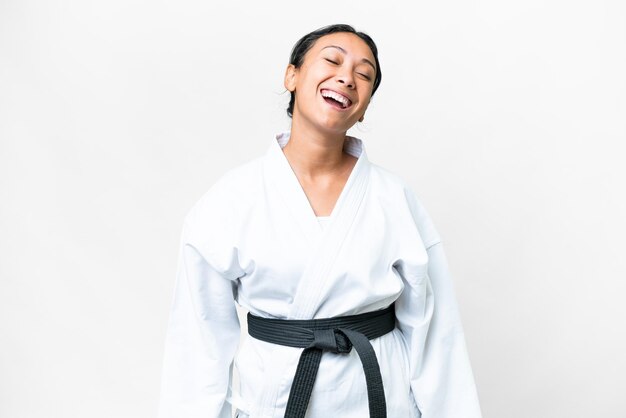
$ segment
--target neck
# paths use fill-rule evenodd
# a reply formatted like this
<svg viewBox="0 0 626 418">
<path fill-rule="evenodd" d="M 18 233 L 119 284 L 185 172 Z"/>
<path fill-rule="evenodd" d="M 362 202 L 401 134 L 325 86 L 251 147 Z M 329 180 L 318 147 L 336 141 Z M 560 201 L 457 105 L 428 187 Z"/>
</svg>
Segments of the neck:
<svg viewBox="0 0 626 418">
<path fill-rule="evenodd" d="M 343 151 L 344 142 L 346 137 L 346 132 L 322 132 L 310 126 L 294 113 L 290 134 L 290 139 L 283 149 L 284 153 L 293 169 L 299 174 L 308 178 L 313 178 L 341 171 L 345 164 L 347 156 Z"/>
</svg>

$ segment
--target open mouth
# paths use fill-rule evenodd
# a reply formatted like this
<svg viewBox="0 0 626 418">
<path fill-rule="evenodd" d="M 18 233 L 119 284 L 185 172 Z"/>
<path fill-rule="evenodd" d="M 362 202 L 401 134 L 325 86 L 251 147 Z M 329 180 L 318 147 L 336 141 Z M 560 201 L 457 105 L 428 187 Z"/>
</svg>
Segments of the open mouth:
<svg viewBox="0 0 626 418">
<path fill-rule="evenodd" d="M 353 105 L 350 99 L 338 93 L 331 90 L 326 89 L 322 89 L 321 92 L 322 97 L 328 104 L 337 109 L 342 110 L 347 109 Z"/>
</svg>

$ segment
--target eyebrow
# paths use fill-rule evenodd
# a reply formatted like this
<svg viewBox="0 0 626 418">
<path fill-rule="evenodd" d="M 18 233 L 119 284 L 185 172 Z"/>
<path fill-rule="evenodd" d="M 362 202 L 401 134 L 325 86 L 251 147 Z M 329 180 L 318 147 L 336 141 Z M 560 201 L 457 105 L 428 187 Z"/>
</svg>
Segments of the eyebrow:
<svg viewBox="0 0 626 418">
<path fill-rule="evenodd" d="M 322 50 L 326 48 L 334 48 L 338 49 L 344 53 L 345 54 L 347 54 L 347 51 L 343 48 L 339 46 L 333 45 L 327 45 L 329 46 L 325 46 Z M 360 61 L 369 64 L 376 72 L 376 66 L 369 60 L 365 58 L 364 58 Z"/>
</svg>

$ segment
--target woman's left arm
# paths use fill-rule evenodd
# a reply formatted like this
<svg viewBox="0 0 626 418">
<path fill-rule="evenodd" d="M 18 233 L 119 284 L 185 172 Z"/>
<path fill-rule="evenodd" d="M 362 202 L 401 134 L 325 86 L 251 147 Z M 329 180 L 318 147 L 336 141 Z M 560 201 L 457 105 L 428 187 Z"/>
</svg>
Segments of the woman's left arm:
<svg viewBox="0 0 626 418">
<path fill-rule="evenodd" d="M 405 288 L 396 305 L 396 312 L 400 329 L 405 337 L 409 349 L 411 389 L 416 403 L 422 414 L 422 418 L 482 418 L 473 375 L 468 354 L 463 330 L 446 258 L 441 241 L 427 248 L 428 260 L 427 274 L 422 277 L 402 277 L 405 281 Z"/>
</svg>

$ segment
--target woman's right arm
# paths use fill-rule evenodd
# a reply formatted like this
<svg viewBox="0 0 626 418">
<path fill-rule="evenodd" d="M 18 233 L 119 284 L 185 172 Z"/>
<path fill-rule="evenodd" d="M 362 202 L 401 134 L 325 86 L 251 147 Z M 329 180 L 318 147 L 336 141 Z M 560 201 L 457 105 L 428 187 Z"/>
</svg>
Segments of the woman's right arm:
<svg viewBox="0 0 626 418">
<path fill-rule="evenodd" d="M 191 238 L 196 227 L 190 225 L 186 218 L 181 238 L 174 294 L 171 306 L 165 346 L 158 418 L 231 418 L 231 407 L 226 401 L 230 385 L 232 364 L 239 337 L 240 330 L 234 299 L 237 282 L 227 278 L 212 266 L 202 254 L 203 250 L 194 244 Z"/>
</svg>

